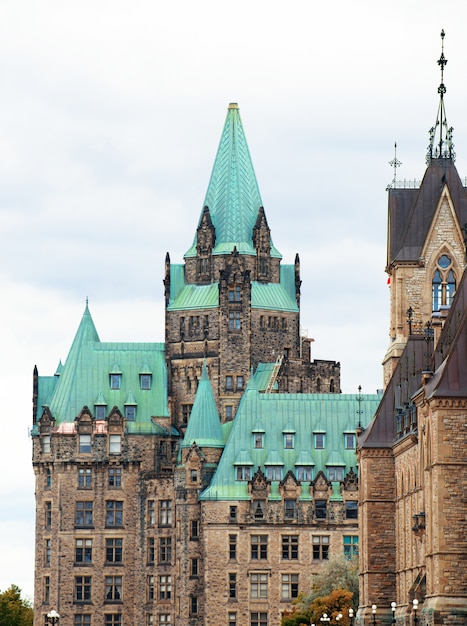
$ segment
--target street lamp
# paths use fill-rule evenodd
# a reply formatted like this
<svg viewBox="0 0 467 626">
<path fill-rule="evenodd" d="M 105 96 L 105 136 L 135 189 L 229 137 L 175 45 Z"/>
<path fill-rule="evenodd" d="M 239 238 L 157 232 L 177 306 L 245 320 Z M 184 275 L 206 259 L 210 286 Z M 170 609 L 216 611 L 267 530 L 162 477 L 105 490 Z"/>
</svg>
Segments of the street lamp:
<svg viewBox="0 0 467 626">
<path fill-rule="evenodd" d="M 415 597 L 413 600 L 413 609 L 414 615 L 413 622 L 414 626 L 417 626 L 418 622 L 418 618 L 417 613 L 419 601 Z"/>
<path fill-rule="evenodd" d="M 326 614 L 328 613 L 324 613 L 322 617 L 321 616 L 320 621 L 324 623 L 325 624 L 329 622 L 331 618 Z"/>
<path fill-rule="evenodd" d="M 372 606 L 372 622 L 373 626 L 376 626 L 376 613 L 377 607 L 374 603 Z"/>
<path fill-rule="evenodd" d="M 353 608 L 349 608 L 349 612 L 350 626 L 353 626 L 354 614 L 354 612 Z"/>
<path fill-rule="evenodd" d="M 60 615 L 53 609 L 47 614 L 48 622 L 53 626 L 54 626 L 59 623 L 58 622 L 60 618 Z"/>
<path fill-rule="evenodd" d="M 338 624 L 340 620 L 341 620 L 343 616 L 342 613 L 339 613 L 336 617 L 336 624 Z"/>
<path fill-rule="evenodd" d="M 396 624 L 395 614 L 396 608 L 396 602 L 392 601 L 394 602 L 391 602 L 392 620 L 392 624 Z"/>
</svg>

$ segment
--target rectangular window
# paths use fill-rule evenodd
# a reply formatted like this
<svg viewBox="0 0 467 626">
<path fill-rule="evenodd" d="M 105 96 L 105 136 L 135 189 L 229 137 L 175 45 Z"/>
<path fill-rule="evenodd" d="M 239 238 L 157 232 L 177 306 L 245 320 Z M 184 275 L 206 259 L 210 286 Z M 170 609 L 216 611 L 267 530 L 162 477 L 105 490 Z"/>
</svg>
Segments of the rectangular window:
<svg viewBox="0 0 467 626">
<path fill-rule="evenodd" d="M 150 564 L 154 564 L 155 562 L 155 537 L 151 537 L 147 539 L 147 563 Z"/>
<path fill-rule="evenodd" d="M 109 602 L 120 602 L 122 599 L 122 576 L 105 576 L 105 600 Z"/>
<path fill-rule="evenodd" d="M 122 484 L 122 472 L 121 468 L 117 467 L 111 467 L 108 471 L 108 486 L 111 488 L 121 488 Z"/>
<path fill-rule="evenodd" d="M 344 436 L 345 449 L 351 450 L 355 450 L 356 444 L 356 435 L 353 433 L 345 433 Z"/>
<path fill-rule="evenodd" d="M 156 522 L 155 501 L 153 500 L 149 500 L 148 503 L 148 524 L 153 526 Z"/>
<path fill-rule="evenodd" d="M 325 445 L 325 434 L 323 433 L 315 433 L 314 436 L 315 449 L 324 449 Z"/>
<path fill-rule="evenodd" d="M 229 375 L 227 375 L 225 384 L 226 390 L 232 390 L 233 388 L 233 376 Z"/>
<path fill-rule="evenodd" d="M 50 576 L 45 576 L 44 579 L 43 601 L 44 604 L 49 604 L 50 600 Z"/>
<path fill-rule="evenodd" d="M 343 537 L 344 543 L 344 556 L 348 559 L 358 556 L 358 536 L 354 535 L 353 535 Z"/>
<path fill-rule="evenodd" d="M 237 556 L 237 535 L 233 534 L 229 534 L 229 559 L 232 560 L 236 560 Z"/>
<path fill-rule="evenodd" d="M 254 433 L 253 436 L 254 448 L 257 449 L 262 449 L 264 444 L 264 434 L 262 433 Z"/>
<path fill-rule="evenodd" d="M 329 556 L 329 543 L 330 539 L 329 536 L 312 536 L 313 558 L 315 560 L 328 560 Z"/>
<path fill-rule="evenodd" d="M 105 614 L 104 616 L 105 622 L 105 626 L 122 626 L 122 614 L 118 613 L 116 614 Z"/>
<path fill-rule="evenodd" d="M 94 409 L 95 415 L 95 419 L 98 420 L 103 420 L 105 419 L 106 409 L 106 405 L 95 405 Z"/>
<path fill-rule="evenodd" d="M 111 374 L 110 375 L 110 389 L 113 390 L 117 390 L 121 389 L 121 383 L 122 375 L 119 373 L 113 373 Z"/>
<path fill-rule="evenodd" d="M 127 421 L 135 421 L 136 419 L 136 406 L 134 405 L 129 405 L 125 406 L 125 417 Z"/>
<path fill-rule="evenodd" d="M 191 559 L 190 568 L 190 573 L 191 577 L 198 577 L 199 575 L 199 559 L 197 558 L 193 558 Z"/>
<path fill-rule="evenodd" d="M 164 526 L 168 526 L 172 524 L 172 500 L 159 500 L 159 524 Z"/>
<path fill-rule="evenodd" d="M 89 434 L 81 434 L 83 435 L 79 435 L 79 452 L 82 453 L 90 453 L 91 451 L 91 435 Z"/>
<path fill-rule="evenodd" d="M 171 575 L 160 575 L 159 578 L 159 600 L 166 601 L 171 599 Z"/>
<path fill-rule="evenodd" d="M 345 506 L 346 515 L 346 519 L 358 519 L 358 502 L 356 501 L 346 501 Z"/>
<path fill-rule="evenodd" d="M 119 538 L 111 538 L 106 540 L 106 563 L 122 563 L 123 558 L 123 539 Z"/>
<path fill-rule="evenodd" d="M 230 505 L 229 510 L 229 520 L 232 522 L 237 520 L 237 506 L 235 505 Z"/>
<path fill-rule="evenodd" d="M 284 436 L 284 448 L 287 449 L 293 449 L 294 447 L 294 434 L 292 433 L 285 433 Z"/>
<path fill-rule="evenodd" d="M 345 467 L 339 466 L 328 466 L 327 469 L 327 476 L 329 481 L 331 481 L 336 482 L 336 481 L 340 482 L 344 480 L 344 477 Z"/>
<path fill-rule="evenodd" d="M 43 435 L 42 438 L 42 453 L 45 454 L 49 454 L 51 451 L 51 439 L 50 435 Z"/>
<path fill-rule="evenodd" d="M 237 577 L 236 573 L 229 573 L 229 599 L 234 601 L 237 597 Z"/>
<path fill-rule="evenodd" d="M 282 535 L 282 560 L 298 560 L 298 543 L 299 539 L 298 535 Z"/>
<path fill-rule="evenodd" d="M 75 525 L 84 527 L 88 526 L 92 526 L 93 522 L 93 501 L 77 501 L 75 505 Z"/>
<path fill-rule="evenodd" d="M 75 539 L 75 564 L 92 564 L 92 539 Z"/>
<path fill-rule="evenodd" d="M 170 624 L 172 623 L 171 616 L 170 614 L 160 614 L 159 616 L 158 625 L 161 626 L 165 626 L 166 624 Z"/>
<path fill-rule="evenodd" d="M 181 405 L 182 417 L 182 425 L 187 425 L 191 412 L 193 405 L 191 404 L 183 404 Z"/>
<path fill-rule="evenodd" d="M 192 615 L 196 615 L 198 614 L 199 606 L 198 598 L 197 596 L 193 596 L 191 597 L 190 608 L 190 614 Z"/>
<path fill-rule="evenodd" d="M 155 579 L 154 575 L 148 575 L 147 578 L 147 584 L 146 593 L 147 601 L 153 601 L 155 598 Z"/>
<path fill-rule="evenodd" d="M 45 527 L 47 528 L 51 528 L 52 520 L 52 502 L 48 501 L 44 503 L 45 511 Z"/>
<path fill-rule="evenodd" d="M 251 535 L 251 560 L 267 560 L 268 556 L 268 535 Z"/>
<path fill-rule="evenodd" d="M 45 558 L 44 556 L 45 565 L 50 565 L 51 555 L 51 539 L 46 539 L 45 542 Z"/>
<path fill-rule="evenodd" d="M 154 617 L 152 613 L 146 615 L 146 626 L 153 626 L 154 624 Z"/>
<path fill-rule="evenodd" d="M 250 597 L 253 599 L 266 599 L 268 596 L 268 574 L 256 573 L 250 573 Z"/>
<path fill-rule="evenodd" d="M 268 480 L 275 481 L 280 481 L 282 478 L 282 466 L 279 466 L 269 465 L 267 466 L 266 467 L 266 476 Z"/>
<path fill-rule="evenodd" d="M 119 526 L 119 527 L 123 526 L 123 501 L 110 500 L 106 502 L 106 527 L 112 527 Z"/>
<path fill-rule="evenodd" d="M 239 311 L 233 311 L 229 312 L 229 330 L 233 330 L 237 331 L 241 330 L 241 312 Z"/>
<path fill-rule="evenodd" d="M 199 521 L 197 520 L 191 520 L 190 533 L 190 539 L 194 540 L 199 539 Z"/>
<path fill-rule="evenodd" d="M 78 468 L 78 488 L 82 489 L 87 488 L 92 488 L 92 472 L 91 468 Z"/>
<path fill-rule="evenodd" d="M 251 477 L 251 466 L 236 466 L 235 470 L 236 480 L 239 481 L 249 481 Z"/>
<path fill-rule="evenodd" d="M 109 438 L 109 453 L 112 454 L 120 454 L 121 452 L 121 435 L 110 435 Z"/>
<path fill-rule="evenodd" d="M 268 614 L 265 612 L 251 612 L 250 615 L 250 626 L 268 626 Z"/>
<path fill-rule="evenodd" d="M 244 377 L 242 376 L 237 376 L 237 390 L 242 390 L 244 386 Z"/>
<path fill-rule="evenodd" d="M 50 489 L 52 485 L 52 475 L 50 469 L 47 469 L 46 472 L 46 483 L 45 487 L 46 489 Z"/>
<path fill-rule="evenodd" d="M 316 500 L 315 503 L 315 517 L 316 519 L 325 520 L 327 519 L 327 501 L 325 500 Z"/>
<path fill-rule="evenodd" d="M 228 615 L 228 626 L 237 626 L 237 616 L 236 612 L 229 612 Z"/>
<path fill-rule="evenodd" d="M 231 405 L 227 405 L 225 408 L 225 412 L 226 420 L 232 420 L 233 416 L 233 406 Z"/>
<path fill-rule="evenodd" d="M 74 617 L 73 626 L 91 626 L 91 614 L 83 614 L 79 613 L 81 614 L 75 614 Z"/>
<path fill-rule="evenodd" d="M 140 374 L 140 389 L 143 390 L 149 390 L 151 389 L 152 375 L 150 374 Z"/>
<path fill-rule="evenodd" d="M 296 518 L 296 500 L 288 499 L 287 498 L 284 502 L 284 518 L 287 520 L 292 520 Z"/>
<path fill-rule="evenodd" d="M 75 602 L 79 602 L 88 603 L 91 601 L 91 588 L 92 576 L 75 576 Z"/>
<path fill-rule="evenodd" d="M 159 563 L 171 563 L 172 557 L 172 537 L 159 537 Z"/>
<path fill-rule="evenodd" d="M 313 479 L 313 467 L 311 466 L 296 466 L 296 472 L 297 480 L 302 481 L 312 481 Z"/>
<path fill-rule="evenodd" d="M 229 301 L 235 301 L 237 302 L 241 301 L 241 287 L 240 285 L 236 285 L 234 286 L 230 286 L 229 289 Z"/>
<path fill-rule="evenodd" d="M 282 574 L 282 579 L 281 596 L 282 600 L 292 600 L 298 597 L 298 581 L 299 577 L 298 574 Z"/>
</svg>

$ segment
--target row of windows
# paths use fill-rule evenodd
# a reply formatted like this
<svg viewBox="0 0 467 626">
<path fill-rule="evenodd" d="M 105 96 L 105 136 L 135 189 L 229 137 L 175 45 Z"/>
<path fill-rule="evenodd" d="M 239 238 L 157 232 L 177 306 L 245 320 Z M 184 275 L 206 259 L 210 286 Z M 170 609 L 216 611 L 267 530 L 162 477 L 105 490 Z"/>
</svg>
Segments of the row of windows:
<svg viewBox="0 0 467 626">
<path fill-rule="evenodd" d="M 122 387 L 122 373 L 109 373 L 109 385 L 111 390 L 120 390 Z M 141 390 L 150 390 L 152 385 L 152 374 L 148 373 L 141 373 L 139 376 L 139 385 Z"/>
<path fill-rule="evenodd" d="M 123 501 L 115 500 L 107 500 L 105 511 L 105 527 L 123 527 Z M 93 514 L 94 512 L 93 501 L 77 501 L 75 504 L 75 526 L 80 527 L 93 527 Z M 52 525 L 52 502 L 48 501 L 44 502 L 45 512 L 45 527 L 50 529 Z"/>
<path fill-rule="evenodd" d="M 250 535 L 250 559 L 253 561 L 268 561 L 268 535 L 259 535 Z M 299 535 L 282 535 L 281 542 L 281 552 L 282 560 L 299 560 Z M 329 557 L 330 535 L 312 535 L 312 551 L 314 560 L 327 560 Z M 358 535 L 344 535 L 343 540 L 343 552 L 345 557 L 350 559 L 358 554 Z M 230 533 L 229 537 L 228 554 L 230 560 L 237 560 L 238 535 Z"/>
<path fill-rule="evenodd" d="M 259 599 L 268 599 L 268 590 L 270 574 L 258 572 L 249 574 L 249 586 L 250 598 L 254 600 Z M 285 601 L 290 601 L 298 597 L 299 589 L 299 574 L 281 574 L 281 599 Z M 237 573 L 228 573 L 229 598 L 232 602 L 238 600 L 237 577 Z"/>
<path fill-rule="evenodd" d="M 78 452 L 82 454 L 90 454 L 92 451 L 92 434 L 80 434 L 78 438 Z M 108 436 L 109 454 L 121 454 L 121 449 L 122 437 L 119 435 L 112 434 Z M 51 454 L 51 435 L 42 435 L 41 440 L 42 454 Z M 136 407 L 126 407 L 131 408 L 136 410 Z"/>
<path fill-rule="evenodd" d="M 314 480 L 314 466 L 310 465 L 295 465 L 295 476 L 299 482 Z M 326 476 L 329 481 L 334 482 L 340 482 L 344 481 L 345 475 L 345 466 L 326 466 Z M 236 465 L 234 471 L 235 481 L 251 481 L 253 470 L 253 465 Z M 268 480 L 273 481 L 279 481 L 283 479 L 284 475 L 284 469 L 283 465 L 267 465 L 265 468 L 265 475 Z"/>
<path fill-rule="evenodd" d="M 227 375 L 225 379 L 225 386 L 226 390 L 243 390 L 244 386 L 244 377 L 241 375 L 235 376 L 231 375 Z"/>
<path fill-rule="evenodd" d="M 263 449 L 265 442 L 265 433 L 261 432 L 252 432 L 253 442 L 253 447 L 256 449 Z M 355 450 L 356 442 L 356 433 L 344 433 L 344 448 L 347 450 Z M 283 445 L 284 449 L 295 449 L 295 433 L 290 432 L 288 433 L 283 433 Z M 326 444 L 325 437 L 325 433 L 314 433 L 314 449 L 324 449 Z"/>
<path fill-rule="evenodd" d="M 202 330 L 206 335 L 209 330 L 209 315 L 201 316 L 197 315 L 193 315 L 188 318 L 188 324 L 186 324 L 186 318 L 181 316 L 180 321 L 180 335 L 182 339 L 186 332 L 188 326 L 188 335 L 194 335 L 199 334 Z"/>
<path fill-rule="evenodd" d="M 280 330 L 287 331 L 287 318 L 283 317 L 273 316 L 268 316 L 267 318 L 264 316 L 260 316 L 260 329 L 265 330 Z"/>
<path fill-rule="evenodd" d="M 146 626 L 167 626 L 167 624 L 172 624 L 172 615 L 165 613 L 161 613 L 155 616 L 152 614 L 147 614 L 146 619 Z M 123 626 L 122 615 L 120 612 L 115 614 L 104 614 L 104 626 Z M 91 619 L 91 614 L 80 614 L 74 614 L 73 626 L 93 626 Z M 48 626 L 47 617 L 45 617 L 45 624 Z"/>
</svg>

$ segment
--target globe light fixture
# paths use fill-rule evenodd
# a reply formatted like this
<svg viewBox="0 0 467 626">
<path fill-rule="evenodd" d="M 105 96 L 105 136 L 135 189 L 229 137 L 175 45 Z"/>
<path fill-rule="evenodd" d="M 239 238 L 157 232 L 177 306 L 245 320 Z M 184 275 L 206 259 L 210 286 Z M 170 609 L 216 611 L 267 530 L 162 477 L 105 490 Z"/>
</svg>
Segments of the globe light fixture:
<svg viewBox="0 0 467 626">
<path fill-rule="evenodd" d="M 60 616 L 57 611 L 56 612 L 53 608 L 47 615 L 47 619 L 49 623 L 53 626 L 54 626 L 59 623 L 58 622 L 60 618 Z"/>
</svg>

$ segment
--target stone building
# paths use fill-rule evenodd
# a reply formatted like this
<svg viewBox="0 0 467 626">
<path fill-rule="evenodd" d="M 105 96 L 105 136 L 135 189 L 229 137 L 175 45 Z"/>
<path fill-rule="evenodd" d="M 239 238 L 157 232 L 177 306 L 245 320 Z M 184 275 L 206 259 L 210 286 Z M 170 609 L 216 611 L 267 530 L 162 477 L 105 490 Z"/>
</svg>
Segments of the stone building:
<svg viewBox="0 0 467 626">
<path fill-rule="evenodd" d="M 231 104 L 193 243 L 182 265 L 173 265 L 167 255 L 165 270 L 166 327 L 164 343 L 101 342 L 87 305 L 66 360 L 53 376 L 41 376 L 34 370 L 33 463 L 36 479 L 35 626 L 41 626 L 52 607 L 60 613 L 60 626 L 202 626 L 279 626 L 281 615 L 300 591 L 308 591 L 311 577 L 331 554 L 355 555 L 358 550 L 356 427 L 367 426 L 380 398 L 375 395 L 348 396 L 340 393 L 340 365 L 334 361 L 311 361 L 308 341 L 300 335 L 300 270 L 298 256 L 293 265 L 284 265 L 272 240 L 236 104 Z"/>
<path fill-rule="evenodd" d="M 359 438 L 360 492 L 360 558 L 361 592 L 360 620 L 371 613 L 372 603 L 378 606 L 378 620 L 396 618 L 398 624 L 415 623 L 415 616 L 422 626 L 446 625 L 459 626 L 467 624 L 467 463 L 467 282 L 466 273 L 467 190 L 455 167 L 452 134 L 446 123 L 443 74 L 446 60 L 443 52 L 438 63 L 441 68 L 440 102 L 436 126 L 431 130 L 426 172 L 419 189 L 389 188 L 388 260 L 387 271 L 390 277 L 390 345 L 384 361 L 386 389 L 373 421 Z M 397 603 L 392 615 L 391 602 Z"/>
</svg>

